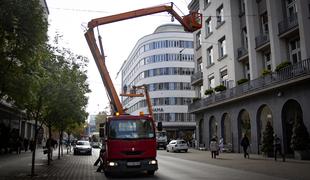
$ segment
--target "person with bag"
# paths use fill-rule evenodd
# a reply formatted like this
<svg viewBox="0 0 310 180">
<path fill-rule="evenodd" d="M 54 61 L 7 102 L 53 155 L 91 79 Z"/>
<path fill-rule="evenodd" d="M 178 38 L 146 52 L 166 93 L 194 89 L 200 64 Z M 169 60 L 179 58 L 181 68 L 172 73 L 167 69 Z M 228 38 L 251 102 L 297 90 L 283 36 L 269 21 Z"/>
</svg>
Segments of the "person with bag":
<svg viewBox="0 0 310 180">
<path fill-rule="evenodd" d="M 212 158 L 216 158 L 216 155 L 218 155 L 219 146 L 217 141 L 215 137 L 213 137 L 210 142 L 210 146 L 211 156 Z"/>
</svg>

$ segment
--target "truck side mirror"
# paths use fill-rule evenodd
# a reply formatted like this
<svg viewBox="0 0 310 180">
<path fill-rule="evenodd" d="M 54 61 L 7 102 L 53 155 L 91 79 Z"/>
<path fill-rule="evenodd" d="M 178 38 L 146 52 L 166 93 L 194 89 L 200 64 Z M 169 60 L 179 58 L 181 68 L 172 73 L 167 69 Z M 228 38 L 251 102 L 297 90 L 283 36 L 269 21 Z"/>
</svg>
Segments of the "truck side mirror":
<svg viewBox="0 0 310 180">
<path fill-rule="evenodd" d="M 104 133 L 105 128 L 103 127 L 105 127 L 105 123 L 100 123 L 99 126 L 99 134 L 100 138 L 104 138 L 105 136 L 105 131 Z"/>
<path fill-rule="evenodd" d="M 157 129 L 158 131 L 162 131 L 162 122 L 158 122 L 157 125 Z"/>
</svg>

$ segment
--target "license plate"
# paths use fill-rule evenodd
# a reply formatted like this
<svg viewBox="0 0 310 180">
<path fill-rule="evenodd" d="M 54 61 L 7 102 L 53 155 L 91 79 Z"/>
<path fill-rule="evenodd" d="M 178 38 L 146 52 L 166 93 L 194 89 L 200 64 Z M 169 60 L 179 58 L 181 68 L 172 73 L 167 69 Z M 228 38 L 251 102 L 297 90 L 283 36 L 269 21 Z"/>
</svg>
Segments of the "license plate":
<svg viewBox="0 0 310 180">
<path fill-rule="evenodd" d="M 127 162 L 127 166 L 139 166 L 140 164 L 140 162 Z"/>
</svg>

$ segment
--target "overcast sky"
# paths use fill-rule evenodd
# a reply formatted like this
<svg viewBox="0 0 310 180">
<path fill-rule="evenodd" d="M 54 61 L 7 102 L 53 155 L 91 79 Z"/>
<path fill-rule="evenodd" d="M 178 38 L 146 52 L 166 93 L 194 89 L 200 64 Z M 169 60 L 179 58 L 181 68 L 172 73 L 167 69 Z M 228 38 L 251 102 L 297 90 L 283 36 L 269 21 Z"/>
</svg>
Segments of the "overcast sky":
<svg viewBox="0 0 310 180">
<path fill-rule="evenodd" d="M 84 36 L 85 29 L 88 22 L 92 19 L 129 11 L 167 3 L 172 2 L 185 14 L 188 14 L 187 6 L 191 0 L 108 0 L 46 0 L 49 10 L 49 36 L 54 37 L 56 31 L 63 35 L 64 45 L 66 48 L 70 48 L 75 54 L 79 54 L 89 58 L 88 73 L 88 82 L 92 91 L 89 95 L 89 100 L 87 110 L 90 114 L 96 114 L 108 106 L 108 98 L 99 73 Z M 106 56 L 107 67 L 117 92 L 120 92 L 120 76 L 116 80 L 116 75 L 125 59 L 128 57 L 132 49 L 138 40 L 144 36 L 153 33 L 156 28 L 162 24 L 171 23 L 171 17 L 166 13 L 152 15 L 128 20 L 105 25 L 99 27 L 100 33 L 102 37 L 104 51 Z"/>
</svg>

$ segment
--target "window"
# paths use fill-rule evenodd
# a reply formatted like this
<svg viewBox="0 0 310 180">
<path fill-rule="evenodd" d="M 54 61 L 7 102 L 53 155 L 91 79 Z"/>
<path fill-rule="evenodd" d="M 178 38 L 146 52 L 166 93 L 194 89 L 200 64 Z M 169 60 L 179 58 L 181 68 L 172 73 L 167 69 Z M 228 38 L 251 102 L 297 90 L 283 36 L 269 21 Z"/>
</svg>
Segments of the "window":
<svg viewBox="0 0 310 180">
<path fill-rule="evenodd" d="M 271 64 L 271 56 L 270 52 L 265 52 L 263 56 L 264 58 L 264 68 L 268 70 L 271 70 L 272 69 Z"/>
<path fill-rule="evenodd" d="M 108 136 L 115 139 L 127 139 L 154 138 L 155 136 L 154 132 L 152 131 L 153 129 L 153 125 L 151 121 L 146 120 L 142 119 L 137 119 L 139 120 L 129 120 L 131 121 L 125 120 L 121 120 L 111 121 L 108 125 Z"/>
<path fill-rule="evenodd" d="M 228 74 L 227 69 L 224 69 L 220 71 L 221 84 L 227 87 L 228 87 Z"/>
<path fill-rule="evenodd" d="M 245 13 L 245 4 L 244 0 L 240 0 L 240 15 L 246 14 Z"/>
<path fill-rule="evenodd" d="M 205 9 L 209 6 L 210 2 L 210 0 L 204 0 L 204 7 Z"/>
<path fill-rule="evenodd" d="M 296 0 L 286 0 L 286 5 L 287 17 L 291 17 L 296 16 L 297 12 L 296 4 Z"/>
<path fill-rule="evenodd" d="M 248 42 L 247 29 L 245 26 L 242 30 L 242 38 L 243 44 L 245 49 L 248 49 Z"/>
<path fill-rule="evenodd" d="M 199 31 L 196 35 L 196 47 L 197 49 L 201 47 L 201 31 Z"/>
<path fill-rule="evenodd" d="M 218 41 L 219 47 L 219 58 L 225 57 L 223 56 L 226 55 L 226 43 L 225 36 Z"/>
<path fill-rule="evenodd" d="M 209 88 L 214 88 L 215 86 L 215 82 L 214 75 L 210 75 L 208 78 L 208 82 Z"/>
<path fill-rule="evenodd" d="M 207 51 L 207 65 L 209 66 L 214 63 L 213 56 L 213 47 L 212 46 L 208 48 Z"/>
<path fill-rule="evenodd" d="M 223 6 L 222 4 L 216 11 L 217 21 L 217 25 L 221 25 L 224 21 Z"/>
<path fill-rule="evenodd" d="M 212 31 L 211 21 L 211 17 L 209 17 L 206 21 L 205 26 L 206 24 L 206 36 L 208 36 Z"/>
<path fill-rule="evenodd" d="M 262 34 L 268 34 L 268 30 L 269 32 L 268 27 L 268 19 L 267 12 L 263 13 L 260 17 L 261 23 Z"/>
<path fill-rule="evenodd" d="M 300 43 L 300 39 L 298 38 L 296 39 L 294 39 L 289 42 L 289 49 L 290 59 L 292 63 L 298 63 L 296 62 L 301 61 L 301 56 Z"/>
<path fill-rule="evenodd" d="M 250 67 L 248 62 L 247 61 L 244 65 L 244 74 L 246 78 L 250 80 Z"/>
<path fill-rule="evenodd" d="M 203 65 L 201 61 L 197 66 L 197 72 L 201 72 L 203 67 Z"/>
</svg>

